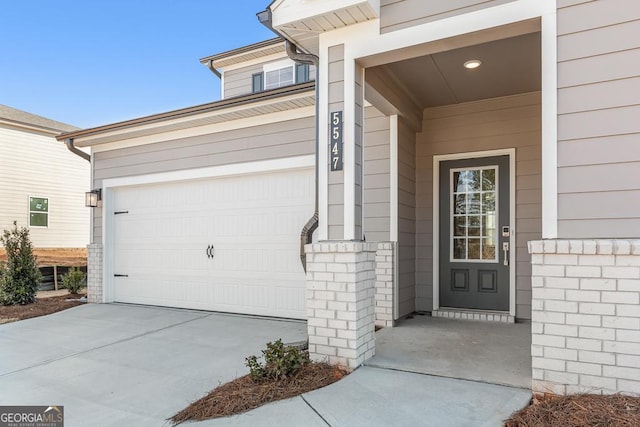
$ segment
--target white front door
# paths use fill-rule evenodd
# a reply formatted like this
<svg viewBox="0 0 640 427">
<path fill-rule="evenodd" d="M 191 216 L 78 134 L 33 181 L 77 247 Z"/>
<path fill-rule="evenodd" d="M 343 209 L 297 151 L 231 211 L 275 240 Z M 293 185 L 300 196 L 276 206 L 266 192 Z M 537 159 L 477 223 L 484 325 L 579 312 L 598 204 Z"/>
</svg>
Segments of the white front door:
<svg viewBox="0 0 640 427">
<path fill-rule="evenodd" d="M 312 170 L 305 169 L 199 180 L 117 188 L 115 192 L 113 207 L 114 246 L 113 293 L 114 301 L 292 318 L 305 318 L 305 275 L 299 259 L 299 234 L 313 211 L 314 178 Z"/>
</svg>

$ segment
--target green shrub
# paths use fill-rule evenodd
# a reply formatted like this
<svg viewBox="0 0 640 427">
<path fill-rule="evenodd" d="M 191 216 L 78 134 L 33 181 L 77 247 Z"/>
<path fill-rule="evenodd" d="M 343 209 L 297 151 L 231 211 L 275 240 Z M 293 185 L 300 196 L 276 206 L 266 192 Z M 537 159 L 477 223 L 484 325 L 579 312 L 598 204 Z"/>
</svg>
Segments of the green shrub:
<svg viewBox="0 0 640 427">
<path fill-rule="evenodd" d="M 307 352 L 295 347 L 283 345 L 281 338 L 274 343 L 267 343 L 267 349 L 261 351 L 265 362 L 261 363 L 255 355 L 246 358 L 246 365 L 250 370 L 250 376 L 254 381 L 258 381 L 266 379 L 283 379 L 291 376 L 304 365 L 309 362 L 309 356 Z"/>
<path fill-rule="evenodd" d="M 33 252 L 32 244 L 29 237 L 29 230 L 23 227 L 18 229 L 17 222 L 13 222 L 14 227 L 10 230 L 5 230 L 0 238 L 0 242 L 5 247 L 7 259 L 0 267 L 0 304 L 4 305 L 23 304 L 28 304 L 34 302 L 37 290 L 42 277 L 36 263 L 36 258 Z"/>
<path fill-rule="evenodd" d="M 82 289 L 86 286 L 86 274 L 77 267 L 72 267 L 67 273 L 62 276 L 62 281 L 63 287 L 67 289 L 71 294 L 76 294 Z"/>
</svg>

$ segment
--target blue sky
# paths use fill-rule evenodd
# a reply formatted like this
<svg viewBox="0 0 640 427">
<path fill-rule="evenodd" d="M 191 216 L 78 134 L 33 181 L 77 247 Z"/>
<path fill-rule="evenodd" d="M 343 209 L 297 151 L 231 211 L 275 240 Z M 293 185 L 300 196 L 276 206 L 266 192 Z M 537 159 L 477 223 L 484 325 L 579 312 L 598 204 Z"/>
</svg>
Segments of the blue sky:
<svg viewBox="0 0 640 427">
<path fill-rule="evenodd" d="M 0 0 L 0 103 L 83 128 L 94 126 L 219 100 L 219 79 L 198 61 L 202 57 L 274 37 L 272 33 L 258 23 L 255 14 L 267 7 L 271 0 L 52 0 Z"/>
</svg>

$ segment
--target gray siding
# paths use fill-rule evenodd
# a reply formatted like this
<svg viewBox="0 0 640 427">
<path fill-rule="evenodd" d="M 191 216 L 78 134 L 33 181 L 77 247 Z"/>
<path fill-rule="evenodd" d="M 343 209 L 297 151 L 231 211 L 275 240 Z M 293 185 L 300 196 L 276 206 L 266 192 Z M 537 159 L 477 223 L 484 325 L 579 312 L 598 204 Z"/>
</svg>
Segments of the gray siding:
<svg viewBox="0 0 640 427">
<path fill-rule="evenodd" d="M 261 73 L 263 70 L 263 64 L 256 64 L 253 65 L 226 72 L 224 72 L 224 97 L 225 99 L 252 93 L 252 75 L 256 73 Z"/>
<path fill-rule="evenodd" d="M 354 202 L 355 206 L 354 211 L 354 230 L 355 240 L 363 239 L 363 208 L 362 204 L 363 198 L 363 140 L 364 118 L 364 105 L 363 70 L 361 66 L 356 63 L 355 67 L 354 110 L 354 127 L 355 133 L 353 142 L 354 142 L 355 163 L 354 180 Z M 344 142 L 348 143 L 349 139 L 348 135 Z"/>
<path fill-rule="evenodd" d="M 640 238 L 640 145 L 638 141 L 640 134 L 640 43 L 640 2 L 635 0 L 588 1 L 584 0 L 558 0 L 558 225 L 560 238 Z"/>
<path fill-rule="evenodd" d="M 252 75 L 263 71 L 263 66 L 272 62 L 280 61 L 286 58 L 286 56 L 279 59 L 236 69 L 224 72 L 224 99 L 245 95 L 252 93 Z M 315 80 L 315 67 L 311 66 L 309 72 L 310 80 Z"/>
<path fill-rule="evenodd" d="M 370 242 L 390 240 L 390 169 L 389 118 L 373 107 L 365 108 L 364 163 L 364 232 L 366 240 Z"/>
<path fill-rule="evenodd" d="M 299 119 L 195 137 L 174 140 L 147 145 L 96 153 L 94 155 L 94 184 L 92 188 L 101 188 L 103 179 L 131 176 L 214 166 L 229 164 L 313 154 L 315 141 L 314 117 Z M 102 237 L 102 209 L 94 210 L 94 242 L 100 242 Z"/>
<path fill-rule="evenodd" d="M 398 304 L 400 317 L 411 313 L 416 310 L 416 288 L 415 284 L 416 270 L 416 134 L 403 119 L 399 117 L 398 122 L 398 266 L 399 270 L 398 275 L 399 282 L 398 291 Z"/>
<path fill-rule="evenodd" d="M 417 258 L 416 285 L 417 293 L 416 304 L 418 310 L 432 310 L 433 206 L 433 155 L 512 148 L 516 148 L 516 304 L 516 315 L 520 318 L 531 319 L 531 273 L 530 258 L 526 246 L 528 241 L 541 239 L 541 101 L 539 93 L 521 95 L 430 109 L 424 112 L 423 132 L 417 135 L 416 175 L 417 179 Z"/>
<path fill-rule="evenodd" d="M 343 171 L 330 171 L 328 178 L 328 236 L 329 240 L 342 240 L 344 237 L 344 175 Z M 340 111 L 344 111 L 344 45 L 329 47 L 329 112 Z M 323 127 L 328 130 L 329 127 Z"/>
<path fill-rule="evenodd" d="M 381 0 L 381 32 L 383 33 L 413 26 L 483 9 L 518 0 L 449 0 L 445 1 L 439 0 Z"/>
</svg>

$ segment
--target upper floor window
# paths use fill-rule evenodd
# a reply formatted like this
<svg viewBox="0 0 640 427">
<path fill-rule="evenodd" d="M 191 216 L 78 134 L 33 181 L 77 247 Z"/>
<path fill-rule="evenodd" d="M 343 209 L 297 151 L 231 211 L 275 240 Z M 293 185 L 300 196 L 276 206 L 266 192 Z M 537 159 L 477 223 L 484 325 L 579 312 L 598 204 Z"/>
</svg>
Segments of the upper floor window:
<svg viewBox="0 0 640 427">
<path fill-rule="evenodd" d="M 29 197 L 29 227 L 48 227 L 48 198 L 36 197 Z"/>
<path fill-rule="evenodd" d="M 265 90 L 269 90 L 294 84 L 307 82 L 313 80 L 312 75 L 315 71 L 312 67 L 306 64 L 295 64 L 289 60 L 264 65 L 262 73 L 256 73 L 252 75 L 252 93 L 256 93 Z"/>
<path fill-rule="evenodd" d="M 269 71 L 265 71 L 265 82 L 264 89 L 266 90 L 273 89 L 293 84 L 294 78 L 293 67 L 287 67 Z"/>
</svg>

